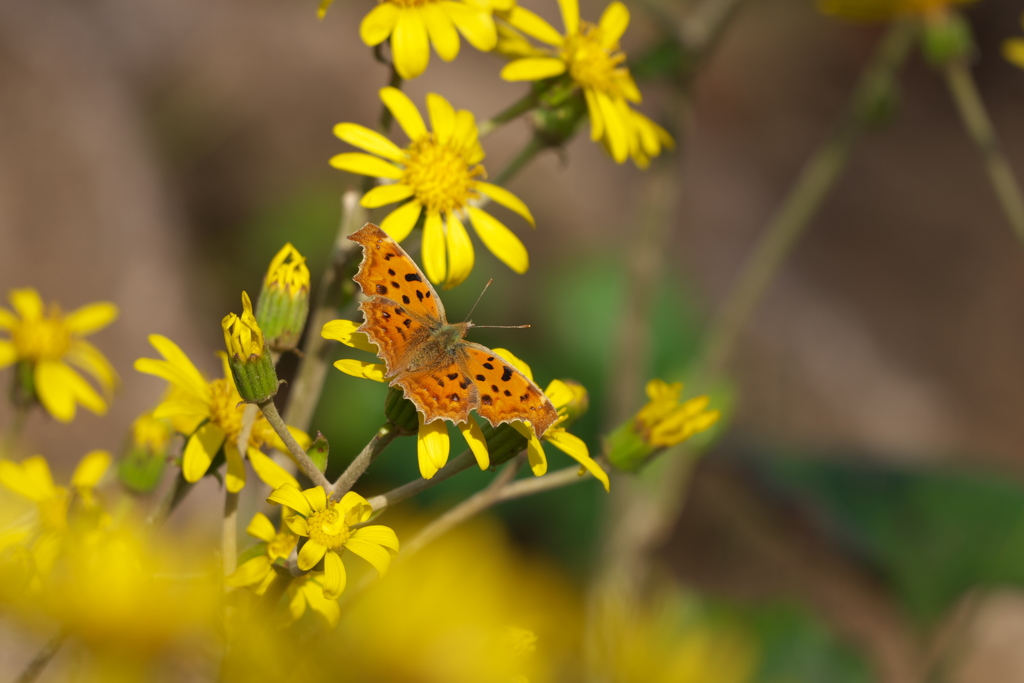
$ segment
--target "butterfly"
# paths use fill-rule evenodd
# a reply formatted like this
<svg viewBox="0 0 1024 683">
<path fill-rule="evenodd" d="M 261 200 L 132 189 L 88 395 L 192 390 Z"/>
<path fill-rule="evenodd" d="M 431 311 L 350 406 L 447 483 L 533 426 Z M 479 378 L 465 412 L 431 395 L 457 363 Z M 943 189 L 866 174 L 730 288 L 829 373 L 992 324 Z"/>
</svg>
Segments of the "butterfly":
<svg viewBox="0 0 1024 683">
<path fill-rule="evenodd" d="M 433 287 L 411 257 L 389 236 L 375 224 L 368 223 L 347 238 L 363 246 L 363 257 L 354 279 L 369 300 L 359 304 L 365 320 L 359 328 L 378 349 L 378 355 L 385 363 L 390 386 L 400 386 L 428 424 L 440 418 L 460 423 L 470 420 L 470 411 L 475 410 L 493 426 L 518 420 L 529 421 L 538 439 L 558 417 L 556 409 L 542 391 L 512 364 L 485 347 L 463 339 L 473 323 L 448 323 L 442 303 Z"/>
</svg>

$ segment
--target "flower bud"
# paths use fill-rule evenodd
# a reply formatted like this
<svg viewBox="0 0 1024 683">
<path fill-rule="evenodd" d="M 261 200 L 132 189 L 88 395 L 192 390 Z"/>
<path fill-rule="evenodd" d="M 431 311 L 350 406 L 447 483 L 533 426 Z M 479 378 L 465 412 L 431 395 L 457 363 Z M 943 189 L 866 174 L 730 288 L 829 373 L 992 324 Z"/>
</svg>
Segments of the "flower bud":
<svg viewBox="0 0 1024 683">
<path fill-rule="evenodd" d="M 385 402 L 385 415 L 387 419 L 405 434 L 417 434 L 419 427 L 416 406 L 404 396 L 404 391 L 399 387 L 390 387 Z"/>
<path fill-rule="evenodd" d="M 279 352 L 294 349 L 299 341 L 308 315 L 310 286 L 310 275 L 304 259 L 289 242 L 273 258 L 265 278 L 257 304 L 255 317 L 266 338 L 269 348 Z"/>
<path fill-rule="evenodd" d="M 967 60 L 975 50 L 972 33 L 969 25 L 962 15 L 951 10 L 924 17 L 921 45 L 926 61 L 934 67 L 941 68 L 953 61 Z"/>
<path fill-rule="evenodd" d="M 174 430 L 167 419 L 161 419 L 153 417 L 153 410 L 139 416 L 132 424 L 130 442 L 118 464 L 118 476 L 124 486 L 133 492 L 144 494 L 152 492 L 159 483 L 167 463 L 170 440 Z"/>
<path fill-rule="evenodd" d="M 228 355 L 228 362 L 238 391 L 243 400 L 248 403 L 262 403 L 273 397 L 277 392 L 279 382 L 269 348 L 262 331 L 253 315 L 251 302 L 246 292 L 242 293 L 243 313 L 239 316 L 231 312 L 221 321 Z"/>
</svg>

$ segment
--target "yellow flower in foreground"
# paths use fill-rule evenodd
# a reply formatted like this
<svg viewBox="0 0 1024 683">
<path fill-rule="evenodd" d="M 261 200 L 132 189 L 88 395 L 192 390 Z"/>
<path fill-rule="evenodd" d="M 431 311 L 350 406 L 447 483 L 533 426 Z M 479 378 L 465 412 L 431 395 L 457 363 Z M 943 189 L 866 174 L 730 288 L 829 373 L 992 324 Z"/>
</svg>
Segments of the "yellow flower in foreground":
<svg viewBox="0 0 1024 683">
<path fill-rule="evenodd" d="M 155 409 L 154 416 L 172 418 L 177 429 L 188 436 L 183 456 L 182 473 L 187 481 L 194 482 L 204 476 L 222 447 L 227 463 L 226 488 L 234 493 L 244 487 L 246 478 L 245 467 L 237 445 L 245 409 L 223 352 L 218 354 L 222 361 L 224 377 L 208 382 L 196 367 L 174 342 L 160 335 L 150 335 L 149 340 L 164 360 L 145 358 L 137 359 L 133 367 L 138 371 L 165 379 L 172 387 L 171 395 Z M 257 413 L 250 435 L 246 455 L 260 479 L 274 489 L 284 483 L 298 483 L 291 475 L 259 449 L 266 443 L 284 453 L 288 450 L 261 413 Z M 303 449 L 311 443 L 307 434 L 288 427 Z"/>
<path fill-rule="evenodd" d="M 905 16 L 918 16 L 925 17 L 941 15 L 949 11 L 952 6 L 972 3 L 977 0 L 818 0 L 819 9 L 824 13 L 847 19 L 863 21 L 887 21 Z"/>
<path fill-rule="evenodd" d="M 345 494 L 340 501 L 329 500 L 323 487 L 315 487 L 301 491 L 293 484 L 286 484 L 273 491 L 267 502 L 282 504 L 295 511 L 296 515 L 286 517 L 285 522 L 294 533 L 307 539 L 298 553 L 298 568 L 303 571 L 309 571 L 322 561 L 324 566 L 323 597 L 334 600 L 343 592 L 346 582 L 346 572 L 340 557 L 345 548 L 366 560 L 383 576 L 391 563 L 391 551 L 398 553 L 399 541 L 393 530 L 381 525 L 354 527 L 367 521 L 373 512 L 365 498 L 351 491 Z"/>
<path fill-rule="evenodd" d="M 453 61 L 460 51 L 459 32 L 474 47 L 484 52 L 493 50 L 497 41 L 497 32 L 492 12 L 511 9 L 515 0 L 383 0 L 361 21 L 360 37 L 367 46 L 374 47 L 391 37 L 391 50 L 395 69 L 403 79 L 416 78 L 426 70 L 430 55 L 430 43 L 443 61 Z M 321 19 L 334 0 L 322 0 L 318 13 Z"/>
<path fill-rule="evenodd" d="M 82 338 L 100 330 L 116 319 L 118 311 L 114 304 L 107 302 L 92 303 L 65 315 L 54 302 L 47 309 L 35 288 L 11 289 L 9 296 L 14 312 L 0 306 L 0 330 L 10 333 L 10 339 L 0 339 L 0 369 L 16 363 L 28 370 L 30 391 L 53 417 L 63 422 L 69 422 L 74 418 L 78 404 L 99 415 L 105 414 L 110 396 L 118 382 L 117 374 L 102 353 Z M 98 382 L 106 397 L 101 396 L 72 366 L 89 374 Z"/>
<path fill-rule="evenodd" d="M 537 477 L 547 472 L 547 458 L 542 445 L 545 441 L 562 451 L 580 464 L 580 475 L 587 471 L 600 481 L 606 491 L 610 491 L 610 483 L 607 473 L 590 457 L 588 447 L 583 440 L 567 431 L 563 425 L 573 417 L 573 407 L 586 402 L 586 391 L 582 386 L 555 379 L 543 390 L 558 412 L 559 417 L 544 433 L 539 440 L 533 429 L 521 422 L 511 422 L 512 427 L 528 440 L 527 452 L 532 471 Z M 533 381 L 532 370 L 527 364 L 507 350 L 501 348 L 492 350 L 498 355 L 512 363 L 515 367 Z"/>
<path fill-rule="evenodd" d="M 380 227 L 398 242 L 404 241 L 423 215 L 422 264 L 429 279 L 448 288 L 458 285 L 471 273 L 474 263 L 474 248 L 463 223 L 467 218 L 484 245 L 500 260 L 517 273 L 524 273 L 529 267 L 528 253 L 519 238 L 502 223 L 478 206 L 485 197 L 517 213 L 534 226 L 534 220 L 525 203 L 506 189 L 483 181 L 487 173 L 480 163 L 485 157 L 473 114 L 465 110 L 456 111 L 444 97 L 431 93 L 426 97 L 432 131 L 428 129 L 418 109 L 402 91 L 387 86 L 380 91 L 381 98 L 410 140 L 408 147 L 401 148 L 379 133 L 357 124 L 343 123 L 336 125 L 333 133 L 342 140 L 371 153 L 343 153 L 331 158 L 331 165 L 341 170 L 382 179 L 385 183 L 373 188 L 362 197 L 361 206 L 373 209 L 397 202 L 404 202 L 381 221 Z"/>
<path fill-rule="evenodd" d="M 558 0 L 566 33 L 562 34 L 543 19 L 518 5 L 508 15 L 509 23 L 523 33 L 549 46 L 548 54 L 515 59 L 503 68 L 501 75 L 507 81 L 536 81 L 565 75 L 584 92 L 591 124 L 591 139 L 602 143 L 618 164 L 631 157 L 639 168 L 648 167 L 651 158 L 660 154 L 662 149 L 674 147 L 674 141 L 663 128 L 633 109 L 630 105 L 641 103 L 641 94 L 625 64 L 625 55 L 620 49 L 619 40 L 629 25 L 630 14 L 621 2 L 613 2 L 606 8 L 597 24 L 580 20 L 578 0 Z"/>
<path fill-rule="evenodd" d="M 270 520 L 263 513 L 256 513 L 246 530 L 248 534 L 262 541 L 265 546 L 265 552 L 248 560 L 226 579 L 227 585 L 232 587 L 251 586 L 257 595 L 262 595 L 271 584 L 275 576 L 272 565 L 279 560 L 286 560 L 296 546 L 298 537 L 284 526 L 280 532 L 276 531 Z"/>
</svg>

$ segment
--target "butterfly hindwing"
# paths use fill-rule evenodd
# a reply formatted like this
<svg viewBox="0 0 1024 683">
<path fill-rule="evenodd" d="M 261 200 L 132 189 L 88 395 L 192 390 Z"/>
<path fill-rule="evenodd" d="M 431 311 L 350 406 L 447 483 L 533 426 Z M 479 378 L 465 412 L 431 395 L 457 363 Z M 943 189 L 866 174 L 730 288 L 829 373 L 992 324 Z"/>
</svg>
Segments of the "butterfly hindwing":
<svg viewBox="0 0 1024 683">
<path fill-rule="evenodd" d="M 542 435 L 558 417 L 556 409 L 536 384 L 511 364 L 484 346 L 465 341 L 463 359 L 465 372 L 475 384 L 479 395 L 478 414 L 488 420 L 492 426 L 517 420 L 529 420 L 538 436 Z"/>
<path fill-rule="evenodd" d="M 479 396 L 477 388 L 467 377 L 457 362 L 445 366 L 402 373 L 391 383 L 401 386 L 405 393 L 406 398 L 413 402 L 423 415 L 426 422 L 431 422 L 437 419 L 447 419 L 457 423 L 467 422 L 471 409 L 477 408 L 479 404 Z"/>
<path fill-rule="evenodd" d="M 446 322 L 444 308 L 433 287 L 413 260 L 395 241 L 376 225 L 368 223 L 347 238 L 363 246 L 363 257 L 354 279 L 360 286 L 364 294 L 371 298 L 376 296 L 385 297 L 400 304 L 412 313 L 428 319 L 435 319 L 442 324 Z"/>
</svg>

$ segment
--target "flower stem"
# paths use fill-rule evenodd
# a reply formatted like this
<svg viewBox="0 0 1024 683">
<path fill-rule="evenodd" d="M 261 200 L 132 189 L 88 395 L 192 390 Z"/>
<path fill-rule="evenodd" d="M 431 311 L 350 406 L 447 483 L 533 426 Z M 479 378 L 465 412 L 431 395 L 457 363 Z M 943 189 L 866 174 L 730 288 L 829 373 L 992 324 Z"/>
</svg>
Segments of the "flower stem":
<svg viewBox="0 0 1024 683">
<path fill-rule="evenodd" d="M 15 683 L 31 683 L 37 679 L 39 675 L 60 649 L 63 644 L 68 638 L 68 632 L 61 631 L 43 646 L 26 666 L 15 680 Z"/>
<path fill-rule="evenodd" d="M 529 141 L 515 158 L 501 172 L 494 181 L 494 184 L 504 186 L 514 177 L 541 151 L 545 148 L 545 145 L 535 137 Z"/>
<path fill-rule="evenodd" d="M 377 431 L 372 439 L 354 459 L 334 484 L 331 499 L 338 500 L 346 493 L 351 490 L 358 480 L 377 457 L 390 443 L 399 434 L 399 430 L 392 424 L 388 422 Z"/>
<path fill-rule="evenodd" d="M 324 325 L 338 315 L 338 311 L 351 301 L 355 293 L 354 285 L 346 276 L 357 251 L 357 244 L 346 238 L 365 222 L 365 212 L 358 204 L 359 195 L 354 191 L 347 191 L 342 198 L 341 219 L 330 264 L 324 272 L 318 287 L 315 303 L 312 310 L 300 361 L 290 388 L 288 403 L 285 410 L 285 418 L 287 423 L 307 432 L 322 389 L 329 365 L 328 361 L 329 343 L 320 333 Z"/>
<path fill-rule="evenodd" d="M 478 134 L 480 138 L 487 136 L 499 127 L 532 109 L 536 106 L 538 99 L 538 94 L 532 87 L 529 92 L 523 97 L 495 116 L 482 122 L 478 126 Z"/>
<path fill-rule="evenodd" d="M 470 468 L 477 462 L 471 451 L 467 450 L 451 460 L 430 479 L 419 478 L 385 493 L 374 497 L 368 500 L 374 512 L 378 512 L 390 506 L 407 499 L 444 481 L 456 474 Z"/>
<path fill-rule="evenodd" d="M 702 370 L 705 379 L 718 375 L 731 359 L 737 339 L 747 320 L 800 236 L 809 225 L 846 166 L 853 146 L 868 125 L 867 112 L 880 94 L 889 90 L 899 67 L 904 63 L 913 42 L 916 26 L 909 22 L 898 21 L 891 24 L 864 70 L 851 98 L 831 134 L 807 161 L 781 206 L 772 218 L 743 268 L 736 284 L 728 296 L 709 333 L 702 361 Z"/>
<path fill-rule="evenodd" d="M 237 526 L 239 493 L 225 490 L 225 499 L 222 526 L 222 560 L 224 576 L 227 576 L 234 572 L 237 567 Z"/>
<path fill-rule="evenodd" d="M 321 486 L 326 490 L 330 490 L 330 483 L 298 443 L 287 428 L 272 399 L 258 404 L 268 422 L 282 440 L 301 469 L 314 484 Z"/>
<path fill-rule="evenodd" d="M 966 130 L 981 154 L 989 177 L 1002 209 L 1017 239 L 1024 244 L 1024 202 L 1018 181 L 1004 152 L 971 72 L 963 60 L 952 60 L 943 68 L 947 83 Z"/>
</svg>

